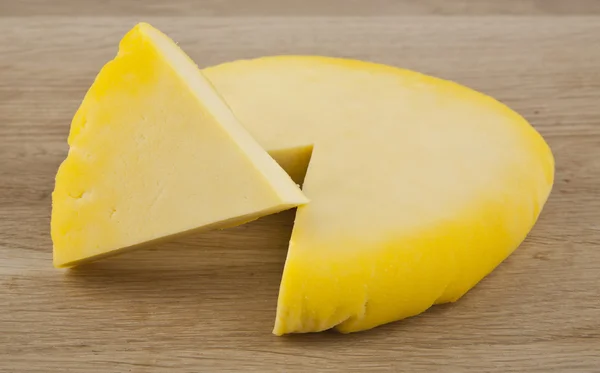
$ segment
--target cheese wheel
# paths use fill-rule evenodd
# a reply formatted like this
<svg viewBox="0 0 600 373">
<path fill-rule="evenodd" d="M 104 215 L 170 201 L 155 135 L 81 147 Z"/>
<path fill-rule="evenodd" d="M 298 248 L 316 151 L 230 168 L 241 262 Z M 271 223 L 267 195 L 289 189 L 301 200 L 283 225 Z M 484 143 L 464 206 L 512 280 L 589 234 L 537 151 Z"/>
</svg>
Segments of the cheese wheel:
<svg viewBox="0 0 600 373">
<path fill-rule="evenodd" d="M 58 170 L 53 198 L 51 232 L 54 248 L 54 266 L 69 267 L 188 232 L 234 225 L 307 202 L 301 191 L 286 173 L 255 141 L 244 129 L 196 66 L 169 38 L 149 25 L 142 23 L 134 28 L 122 39 L 117 57 L 105 65 L 86 95 L 72 122 L 69 138 L 69 154 Z"/>
<path fill-rule="evenodd" d="M 280 56 L 233 62 L 205 69 L 205 74 L 251 134 L 297 181 L 304 178 L 303 191 L 312 202 L 298 209 L 280 288 L 274 333 L 314 332 L 334 328 L 342 332 L 360 331 L 418 314 L 435 304 L 456 301 L 514 251 L 532 228 L 551 190 L 554 174 L 554 158 L 543 138 L 519 115 L 494 99 L 458 84 L 414 72 L 367 62 L 310 56 Z"/>
</svg>

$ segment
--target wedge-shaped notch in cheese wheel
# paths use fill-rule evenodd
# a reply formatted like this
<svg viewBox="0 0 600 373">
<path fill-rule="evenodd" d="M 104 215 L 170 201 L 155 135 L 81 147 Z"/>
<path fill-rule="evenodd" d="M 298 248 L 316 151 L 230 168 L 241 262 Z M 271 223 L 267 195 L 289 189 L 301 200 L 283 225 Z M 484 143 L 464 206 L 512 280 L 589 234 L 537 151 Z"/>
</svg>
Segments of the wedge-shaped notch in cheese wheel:
<svg viewBox="0 0 600 373">
<path fill-rule="evenodd" d="M 370 63 L 317 57 L 271 57 L 230 63 L 207 69 L 205 73 L 254 137 L 293 175 L 302 179 L 311 147 L 312 153 L 302 189 L 312 202 L 298 209 L 280 289 L 274 333 L 313 332 L 334 328 L 342 332 L 359 331 L 418 314 L 433 305 L 457 300 L 515 250 L 533 226 L 549 194 L 553 183 L 554 163 L 550 149 L 540 135 L 520 116 L 494 99 L 457 84 L 409 71 Z"/>
<path fill-rule="evenodd" d="M 54 264 L 58 267 L 67 267 L 178 234 L 197 230 L 232 226 L 272 213 L 299 205 L 307 201 L 298 187 L 279 165 L 262 149 L 240 124 L 225 103 L 188 57 L 166 36 L 147 24 L 139 24 L 127 34 L 121 42 L 118 55 L 102 69 L 83 101 L 73 120 L 69 137 L 70 152 L 57 173 L 53 201 L 51 232 L 54 245 Z"/>
</svg>

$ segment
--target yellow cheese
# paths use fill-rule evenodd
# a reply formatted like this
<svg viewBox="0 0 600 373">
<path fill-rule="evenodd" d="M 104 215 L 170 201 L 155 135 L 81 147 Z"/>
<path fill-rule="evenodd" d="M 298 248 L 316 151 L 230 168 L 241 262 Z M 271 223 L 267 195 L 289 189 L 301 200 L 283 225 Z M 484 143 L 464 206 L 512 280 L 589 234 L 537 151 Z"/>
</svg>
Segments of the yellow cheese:
<svg viewBox="0 0 600 373">
<path fill-rule="evenodd" d="M 70 149 L 56 176 L 51 223 L 51 231 L 54 247 L 54 266 L 68 267 L 185 232 L 235 225 L 306 202 L 306 198 L 291 179 L 242 127 L 224 102 L 188 57 L 166 36 L 147 24 L 139 24 L 122 39 L 117 57 L 104 66 L 86 95 L 72 122 L 69 138 Z"/>
<path fill-rule="evenodd" d="M 520 116 L 492 98 L 457 84 L 413 72 L 371 63 L 329 58 L 283 56 L 228 63 L 204 71 L 251 134 L 291 174 L 300 180 L 310 158 L 303 189 L 311 203 L 298 209 L 280 289 L 274 333 L 313 332 L 334 328 L 342 332 L 359 331 L 418 314 L 433 305 L 457 300 L 515 250 L 533 226 L 551 190 L 554 174 L 554 162 L 550 149 L 539 134 Z"/>
</svg>

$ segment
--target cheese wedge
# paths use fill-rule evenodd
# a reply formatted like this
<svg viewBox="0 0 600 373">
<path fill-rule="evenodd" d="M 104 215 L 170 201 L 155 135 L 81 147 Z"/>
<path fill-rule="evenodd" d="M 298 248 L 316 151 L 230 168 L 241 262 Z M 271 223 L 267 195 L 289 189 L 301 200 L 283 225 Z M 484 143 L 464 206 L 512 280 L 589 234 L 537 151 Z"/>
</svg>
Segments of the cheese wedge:
<svg viewBox="0 0 600 373">
<path fill-rule="evenodd" d="M 72 122 L 68 141 L 70 149 L 56 176 L 51 223 L 51 233 L 54 246 L 54 266 L 67 267 L 187 232 L 235 225 L 307 202 L 306 198 L 294 182 L 242 127 L 225 103 L 188 57 L 166 36 L 147 24 L 139 24 L 122 39 L 117 57 L 104 66 L 86 95 Z"/>
<path fill-rule="evenodd" d="M 301 180 L 307 167 L 303 190 L 312 203 L 298 208 L 280 289 L 274 333 L 313 332 L 334 328 L 342 332 L 359 331 L 418 314 L 435 304 L 456 301 L 513 252 L 533 227 L 553 185 L 554 163 L 550 149 L 540 135 L 520 116 L 492 98 L 457 84 L 413 72 L 371 63 L 331 58 L 282 56 L 229 63 L 204 70 L 249 132 L 292 175 Z"/>
</svg>

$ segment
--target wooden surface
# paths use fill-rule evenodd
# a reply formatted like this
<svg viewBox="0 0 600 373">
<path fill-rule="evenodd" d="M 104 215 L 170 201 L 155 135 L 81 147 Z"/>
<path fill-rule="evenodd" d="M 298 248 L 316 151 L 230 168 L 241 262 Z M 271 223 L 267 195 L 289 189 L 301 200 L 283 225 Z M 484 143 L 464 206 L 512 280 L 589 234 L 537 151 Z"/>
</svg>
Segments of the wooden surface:
<svg viewBox="0 0 600 373">
<path fill-rule="evenodd" d="M 242 1 L 64 1 L 0 0 L 0 372 L 170 372 L 267 371 L 446 372 L 600 372 L 600 2 L 595 0 L 419 1 L 278 1 L 272 0 Z M 149 21 L 171 35 L 201 65 L 271 54 L 320 54 L 367 59 L 410 68 L 455 80 L 498 97 L 528 118 L 553 147 L 557 162 L 556 187 L 537 225 L 523 246 L 457 304 L 436 307 L 418 317 L 352 335 L 325 333 L 278 338 L 271 334 L 278 287 L 294 212 L 282 213 L 236 229 L 195 236 L 146 251 L 140 251 L 72 271 L 52 269 L 49 230 L 50 197 L 54 175 L 67 150 L 66 139 L 70 119 L 99 68 L 114 55 L 119 38 L 139 20 Z"/>
</svg>

